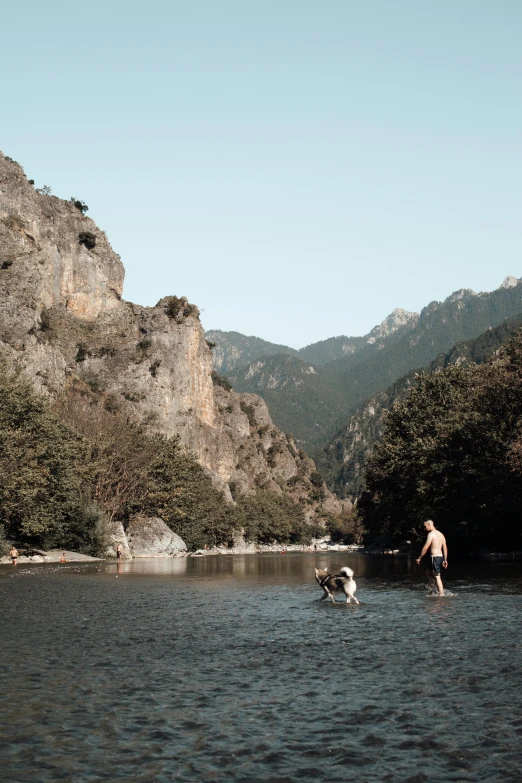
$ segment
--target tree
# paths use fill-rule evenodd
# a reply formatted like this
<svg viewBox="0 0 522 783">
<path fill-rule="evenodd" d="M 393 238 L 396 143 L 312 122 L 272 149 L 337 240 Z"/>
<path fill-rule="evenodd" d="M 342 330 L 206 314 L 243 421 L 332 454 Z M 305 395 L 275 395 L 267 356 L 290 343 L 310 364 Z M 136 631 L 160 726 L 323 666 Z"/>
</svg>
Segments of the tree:
<svg viewBox="0 0 522 783">
<path fill-rule="evenodd" d="M 522 411 L 522 339 L 517 337 L 489 362 L 479 366 L 453 366 L 431 373 L 423 373 L 406 399 L 395 404 L 386 417 L 384 437 L 368 461 L 367 487 L 360 500 L 359 507 L 363 523 L 371 536 L 386 536 L 393 540 L 415 536 L 423 519 L 433 516 L 457 546 L 467 547 L 492 546 L 513 547 L 520 540 L 519 520 L 522 509 L 522 474 L 514 468 Z"/>
<path fill-rule="evenodd" d="M 44 401 L 37 397 L 19 376 L 11 375 L 2 366 L 0 386 L 0 523 L 8 538 L 44 547 L 73 545 L 91 548 L 95 545 L 98 517 L 90 512 L 90 500 L 83 484 L 79 467 L 86 457 L 86 446 L 83 439 L 62 424 Z"/>
</svg>

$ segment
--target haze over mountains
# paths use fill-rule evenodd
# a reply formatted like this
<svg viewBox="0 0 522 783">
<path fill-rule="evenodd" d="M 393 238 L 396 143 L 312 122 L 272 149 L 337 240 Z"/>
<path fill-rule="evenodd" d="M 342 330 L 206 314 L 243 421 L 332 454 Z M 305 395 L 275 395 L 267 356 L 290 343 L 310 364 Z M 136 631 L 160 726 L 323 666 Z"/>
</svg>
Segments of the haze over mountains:
<svg viewBox="0 0 522 783">
<path fill-rule="evenodd" d="M 207 338 L 214 343 L 214 367 L 228 377 L 237 391 L 257 393 L 264 398 L 277 425 L 285 431 L 290 431 L 305 449 L 318 453 L 370 395 L 384 390 L 406 373 L 429 365 L 439 354 L 448 352 L 456 343 L 475 338 L 485 331 L 522 312 L 522 288 L 520 280 L 509 275 L 495 291 L 476 294 L 468 288 L 452 293 L 444 302 L 431 302 L 419 314 L 397 309 L 364 337 L 335 337 L 297 350 L 235 333 L 214 331 L 207 332 Z"/>
</svg>

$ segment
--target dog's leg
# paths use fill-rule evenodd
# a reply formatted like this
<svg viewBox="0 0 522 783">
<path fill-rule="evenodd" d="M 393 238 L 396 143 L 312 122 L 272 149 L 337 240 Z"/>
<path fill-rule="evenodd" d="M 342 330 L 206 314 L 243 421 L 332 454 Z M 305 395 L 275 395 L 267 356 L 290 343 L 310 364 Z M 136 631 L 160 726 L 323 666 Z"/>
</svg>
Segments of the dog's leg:
<svg viewBox="0 0 522 783">
<path fill-rule="evenodd" d="M 360 603 L 356 597 L 355 596 L 351 596 L 353 597 L 353 599 L 358 606 Z"/>
<path fill-rule="evenodd" d="M 332 599 L 332 595 L 330 591 L 326 585 L 322 585 L 322 586 L 324 593 L 324 594 L 321 600 L 325 600 L 328 598 Z"/>
</svg>

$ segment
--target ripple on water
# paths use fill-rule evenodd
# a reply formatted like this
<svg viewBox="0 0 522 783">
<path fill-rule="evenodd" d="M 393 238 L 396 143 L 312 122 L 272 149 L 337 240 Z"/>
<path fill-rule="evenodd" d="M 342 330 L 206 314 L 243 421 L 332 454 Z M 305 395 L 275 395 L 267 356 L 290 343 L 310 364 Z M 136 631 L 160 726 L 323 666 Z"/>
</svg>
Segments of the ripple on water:
<svg viewBox="0 0 522 783">
<path fill-rule="evenodd" d="M 115 581 L 116 565 L 68 569 L 37 567 L 13 573 L 0 571 L 0 601 L 5 632 L 0 636 L 0 676 L 5 697 L 0 702 L 0 750 L 5 783 L 23 781 L 87 783 L 104 780 L 136 783 L 207 780 L 222 783 L 268 783 L 272 781 L 344 781 L 353 776 L 363 783 L 418 781 L 491 783 L 520 781 L 518 752 L 522 722 L 515 700 L 520 676 L 520 564 L 455 566 L 451 600 L 429 599 L 411 562 L 343 556 L 293 555 L 189 560 L 170 573 L 169 562 L 128 564 Z M 321 602 L 313 576 L 313 566 L 338 568 L 348 562 L 356 573 L 360 606 Z"/>
</svg>

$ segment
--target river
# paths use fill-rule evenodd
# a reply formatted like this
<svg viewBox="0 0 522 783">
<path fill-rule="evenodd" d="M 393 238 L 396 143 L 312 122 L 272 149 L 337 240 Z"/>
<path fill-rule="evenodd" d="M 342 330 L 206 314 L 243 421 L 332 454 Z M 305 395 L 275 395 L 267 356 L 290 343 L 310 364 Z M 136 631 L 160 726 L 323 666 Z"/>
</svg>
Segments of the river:
<svg viewBox="0 0 522 783">
<path fill-rule="evenodd" d="M 128 783 L 169 783 L 173 781 L 215 781 L 219 783 L 344 782 L 434 783 L 450 781 L 520 783 L 522 716 L 520 710 L 522 563 L 452 562 L 444 578 L 450 597 L 428 597 L 414 560 L 338 553 L 224 556 L 108 563 L 0 566 L 0 730 L 0 776 L 5 783 L 124 781 Z M 321 602 L 313 566 L 336 570 L 347 564 L 355 571 L 360 605 Z"/>
</svg>

